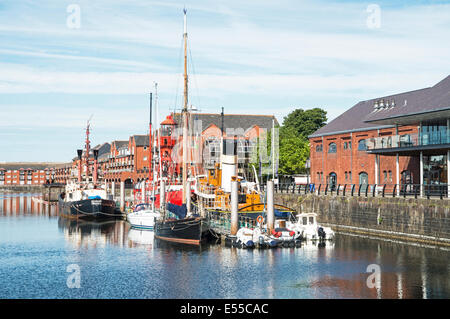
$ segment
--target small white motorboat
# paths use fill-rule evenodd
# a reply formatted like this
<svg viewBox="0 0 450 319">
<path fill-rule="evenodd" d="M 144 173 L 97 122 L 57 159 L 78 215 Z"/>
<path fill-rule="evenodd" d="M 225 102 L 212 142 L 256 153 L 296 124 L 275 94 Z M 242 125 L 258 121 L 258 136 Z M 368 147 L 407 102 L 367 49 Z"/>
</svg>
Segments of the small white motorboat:
<svg viewBox="0 0 450 319">
<path fill-rule="evenodd" d="M 287 222 L 287 227 L 296 233 L 296 238 L 300 238 L 304 240 L 333 240 L 335 234 L 333 230 L 329 227 L 322 226 L 317 224 L 317 213 L 301 213 L 296 216 L 297 220 L 294 222 Z"/>
<path fill-rule="evenodd" d="M 236 235 L 237 243 L 242 245 L 243 248 L 254 248 L 255 244 L 253 240 L 253 236 L 254 230 L 246 227 L 239 229 Z"/>
<path fill-rule="evenodd" d="M 127 214 L 127 219 L 133 228 L 153 230 L 155 225 L 156 220 L 160 218 L 161 215 L 159 211 L 152 209 L 152 205 L 148 203 L 142 203 L 137 205 L 131 213 Z"/>
</svg>

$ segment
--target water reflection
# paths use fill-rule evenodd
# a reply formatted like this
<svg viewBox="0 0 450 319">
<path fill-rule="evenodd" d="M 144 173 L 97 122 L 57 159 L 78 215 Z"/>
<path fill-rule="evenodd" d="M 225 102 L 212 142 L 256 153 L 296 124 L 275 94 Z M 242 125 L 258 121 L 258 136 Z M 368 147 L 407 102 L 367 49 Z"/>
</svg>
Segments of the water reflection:
<svg viewBox="0 0 450 319">
<path fill-rule="evenodd" d="M 140 229 L 130 228 L 128 232 L 128 239 L 134 243 L 136 244 L 143 245 L 147 245 L 153 247 L 154 243 L 154 232 L 150 230 L 144 230 Z"/>
<path fill-rule="evenodd" d="M 60 216 L 58 219 L 58 227 L 64 234 L 65 240 L 78 248 L 91 248 L 104 247 L 108 244 L 112 244 L 121 247 L 127 246 L 128 242 L 127 236 L 129 225 L 128 223 L 122 220 L 91 221 L 87 220 L 65 218 Z"/>
<path fill-rule="evenodd" d="M 450 251 L 444 249 L 337 233 L 335 242 L 308 242 L 297 248 L 280 248 L 264 250 L 247 250 L 214 245 L 189 246 L 156 240 L 152 231 L 132 229 L 125 220 L 112 220 L 101 222 L 77 220 L 58 217 L 56 207 L 45 205 L 37 194 L 0 194 L 0 288 L 0 297 L 29 297 L 16 287 L 29 285 L 29 274 L 39 268 L 41 272 L 38 277 L 50 281 L 61 268 L 61 282 L 65 283 L 67 261 L 79 263 L 86 271 L 86 290 L 79 290 L 83 298 L 95 297 L 180 298 L 448 298 L 450 294 Z M 57 284 L 48 286 L 49 292 L 42 290 L 42 282 L 36 279 L 32 296 L 47 297 L 57 293 L 70 298 L 73 290 L 65 291 Z M 367 267 L 372 264 L 380 265 L 381 274 L 374 288 L 367 287 L 368 272 Z"/>
<path fill-rule="evenodd" d="M 55 202 L 48 203 L 48 202 L 43 200 L 43 194 L 27 193 L 0 193 L 0 216 L 25 216 L 29 215 L 36 216 L 43 216 L 56 217 L 58 213 L 57 203 Z"/>
</svg>

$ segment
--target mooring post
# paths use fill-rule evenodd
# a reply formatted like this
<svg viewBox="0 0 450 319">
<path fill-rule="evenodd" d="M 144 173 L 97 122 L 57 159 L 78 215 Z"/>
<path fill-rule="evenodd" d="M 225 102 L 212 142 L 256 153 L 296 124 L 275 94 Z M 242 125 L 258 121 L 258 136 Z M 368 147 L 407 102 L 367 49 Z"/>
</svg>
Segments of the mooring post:
<svg viewBox="0 0 450 319">
<path fill-rule="evenodd" d="M 163 212 L 165 211 L 165 181 L 163 180 L 161 180 L 160 185 L 160 211 Z"/>
<path fill-rule="evenodd" d="M 231 230 L 231 235 L 236 235 L 238 231 L 239 227 L 238 210 L 238 182 L 236 181 L 231 181 L 231 227 L 230 232 Z"/>
<path fill-rule="evenodd" d="M 123 213 L 125 209 L 125 185 L 124 181 L 121 181 L 120 184 L 120 209 Z"/>
<path fill-rule="evenodd" d="M 274 209 L 274 184 L 273 180 L 271 180 L 267 182 L 267 225 L 268 233 L 271 234 L 273 229 L 274 229 L 275 220 Z"/>
</svg>

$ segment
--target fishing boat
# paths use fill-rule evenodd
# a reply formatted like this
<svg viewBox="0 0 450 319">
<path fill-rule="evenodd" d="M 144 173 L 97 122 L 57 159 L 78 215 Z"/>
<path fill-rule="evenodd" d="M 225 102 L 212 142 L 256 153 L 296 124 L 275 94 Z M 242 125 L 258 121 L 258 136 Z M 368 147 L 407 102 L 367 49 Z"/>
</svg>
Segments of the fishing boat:
<svg viewBox="0 0 450 319">
<path fill-rule="evenodd" d="M 83 150 L 77 150 L 78 156 L 78 182 L 71 181 L 67 184 L 64 191 L 58 197 L 58 204 L 59 214 L 64 217 L 73 218 L 98 219 L 117 218 L 122 217 L 122 213 L 117 209 L 114 201 L 107 193 L 103 186 L 97 185 L 98 167 L 98 150 L 93 149 L 94 163 L 94 169 L 92 173 L 92 180 L 89 172 L 90 150 L 90 142 L 89 138 L 90 130 L 90 118 L 87 123 L 86 134 L 86 140 L 84 154 L 83 158 Z M 83 181 L 82 177 L 82 159 L 85 163 L 85 177 Z"/>
<path fill-rule="evenodd" d="M 163 214 L 163 218 L 155 222 L 155 238 L 166 241 L 194 245 L 198 245 L 203 241 L 207 239 L 210 232 L 210 227 L 208 218 L 197 215 L 191 213 L 191 187 L 187 185 L 188 179 L 188 172 L 189 168 L 188 163 L 188 124 L 189 120 L 188 99 L 188 85 L 187 62 L 187 26 L 186 11 L 184 8 L 184 31 L 183 35 L 184 43 L 184 104 L 182 112 L 183 116 L 183 141 L 182 178 L 181 189 L 171 191 L 168 194 L 167 208 L 171 213 L 172 218 L 167 214 Z"/>
</svg>

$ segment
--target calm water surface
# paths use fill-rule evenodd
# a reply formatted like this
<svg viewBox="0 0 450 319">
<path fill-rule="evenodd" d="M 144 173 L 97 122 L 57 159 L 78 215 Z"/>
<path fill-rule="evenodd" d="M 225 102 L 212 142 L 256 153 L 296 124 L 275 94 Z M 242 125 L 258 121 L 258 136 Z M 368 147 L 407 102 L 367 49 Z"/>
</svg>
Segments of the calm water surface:
<svg viewBox="0 0 450 319">
<path fill-rule="evenodd" d="M 269 250 L 247 250 L 223 247 L 219 245 L 209 245 L 196 248 L 169 244 L 154 240 L 152 232 L 131 229 L 125 220 L 100 223 L 71 221 L 58 216 L 56 207 L 49 207 L 41 202 L 39 196 L 31 194 L 0 194 L 0 298 L 450 298 L 450 252 L 444 249 L 338 234 L 334 243 L 327 243 L 325 247 L 304 244 L 301 248 L 281 248 Z M 374 288 L 368 288 L 366 281 L 370 274 L 366 268 L 372 264 L 380 265 L 381 278 Z M 68 288 L 67 281 L 72 274 L 70 267 L 75 264 L 80 268 L 80 288 Z"/>
</svg>

